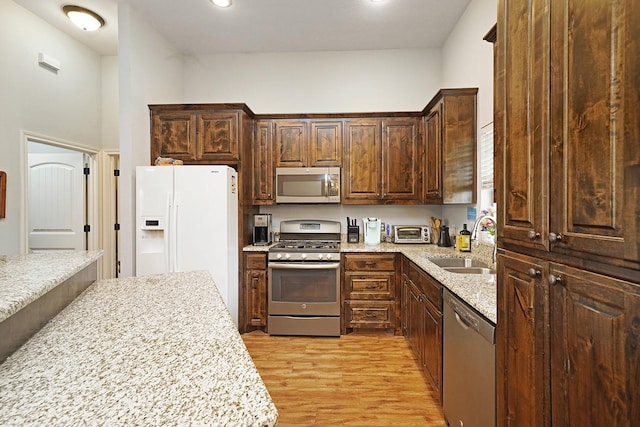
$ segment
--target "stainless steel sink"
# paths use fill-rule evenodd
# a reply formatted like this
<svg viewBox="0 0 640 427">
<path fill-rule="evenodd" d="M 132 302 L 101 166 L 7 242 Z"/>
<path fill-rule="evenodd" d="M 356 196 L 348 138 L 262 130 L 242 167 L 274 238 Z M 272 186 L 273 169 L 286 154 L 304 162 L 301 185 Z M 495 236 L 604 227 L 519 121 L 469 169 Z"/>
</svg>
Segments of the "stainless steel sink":
<svg viewBox="0 0 640 427">
<path fill-rule="evenodd" d="M 496 271 L 494 269 L 483 267 L 443 267 L 442 269 L 453 273 L 466 274 L 496 274 Z"/>
<path fill-rule="evenodd" d="M 428 260 L 432 262 L 438 266 L 443 268 L 454 267 L 480 267 L 487 268 L 490 266 L 483 262 L 470 258 L 457 258 L 453 257 L 449 258 L 439 257 L 428 258 Z"/>
<path fill-rule="evenodd" d="M 446 271 L 462 274 L 496 274 L 495 270 L 490 268 L 488 264 L 471 258 L 451 258 L 435 257 L 427 259 Z"/>
</svg>

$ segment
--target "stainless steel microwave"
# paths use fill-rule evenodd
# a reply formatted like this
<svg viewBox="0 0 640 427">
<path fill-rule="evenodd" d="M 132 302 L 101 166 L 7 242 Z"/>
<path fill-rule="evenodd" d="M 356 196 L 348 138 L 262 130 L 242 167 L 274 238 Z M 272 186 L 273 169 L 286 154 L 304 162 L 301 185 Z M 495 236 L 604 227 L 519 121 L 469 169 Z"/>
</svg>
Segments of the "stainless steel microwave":
<svg viewBox="0 0 640 427">
<path fill-rule="evenodd" d="M 340 167 L 320 167 L 298 168 L 283 167 L 285 168 L 276 168 L 276 203 L 340 203 Z"/>
</svg>

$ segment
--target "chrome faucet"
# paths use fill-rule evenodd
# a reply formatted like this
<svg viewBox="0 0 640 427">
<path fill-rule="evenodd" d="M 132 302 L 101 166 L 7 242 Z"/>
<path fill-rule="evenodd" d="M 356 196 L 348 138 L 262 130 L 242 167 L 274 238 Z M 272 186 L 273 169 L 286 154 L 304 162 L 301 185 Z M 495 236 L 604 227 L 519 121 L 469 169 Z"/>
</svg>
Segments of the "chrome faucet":
<svg viewBox="0 0 640 427">
<path fill-rule="evenodd" d="M 483 220 L 491 220 L 496 228 L 497 233 L 497 222 L 495 217 L 491 215 L 487 214 L 483 214 L 475 220 L 471 233 L 471 239 L 477 241 L 477 237 L 478 229 Z M 497 254 L 497 237 L 494 236 L 493 249 L 493 263 L 496 264 Z"/>
</svg>

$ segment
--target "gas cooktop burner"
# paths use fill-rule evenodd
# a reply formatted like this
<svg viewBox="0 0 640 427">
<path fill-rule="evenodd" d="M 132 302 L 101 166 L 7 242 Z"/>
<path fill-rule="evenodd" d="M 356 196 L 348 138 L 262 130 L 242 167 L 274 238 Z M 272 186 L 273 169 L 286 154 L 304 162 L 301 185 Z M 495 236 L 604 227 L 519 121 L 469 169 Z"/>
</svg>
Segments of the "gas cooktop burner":
<svg viewBox="0 0 640 427">
<path fill-rule="evenodd" d="M 303 250 L 307 251 L 312 250 L 321 250 L 325 251 L 330 250 L 339 250 L 339 244 L 335 242 L 323 242 L 307 241 L 305 242 L 282 242 L 272 247 L 272 249 L 281 250 Z"/>
</svg>

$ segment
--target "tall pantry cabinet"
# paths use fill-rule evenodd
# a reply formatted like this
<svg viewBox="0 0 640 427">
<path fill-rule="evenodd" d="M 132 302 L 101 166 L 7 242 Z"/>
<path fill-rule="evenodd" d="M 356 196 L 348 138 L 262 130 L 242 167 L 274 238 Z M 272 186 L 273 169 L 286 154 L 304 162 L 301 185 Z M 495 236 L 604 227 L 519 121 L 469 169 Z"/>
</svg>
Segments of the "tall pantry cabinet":
<svg viewBox="0 0 640 427">
<path fill-rule="evenodd" d="M 495 114 L 496 174 L 499 221 L 497 360 L 498 426 L 632 426 L 640 419 L 640 175 L 640 9 L 634 0 L 499 0 L 496 49 Z"/>
</svg>

